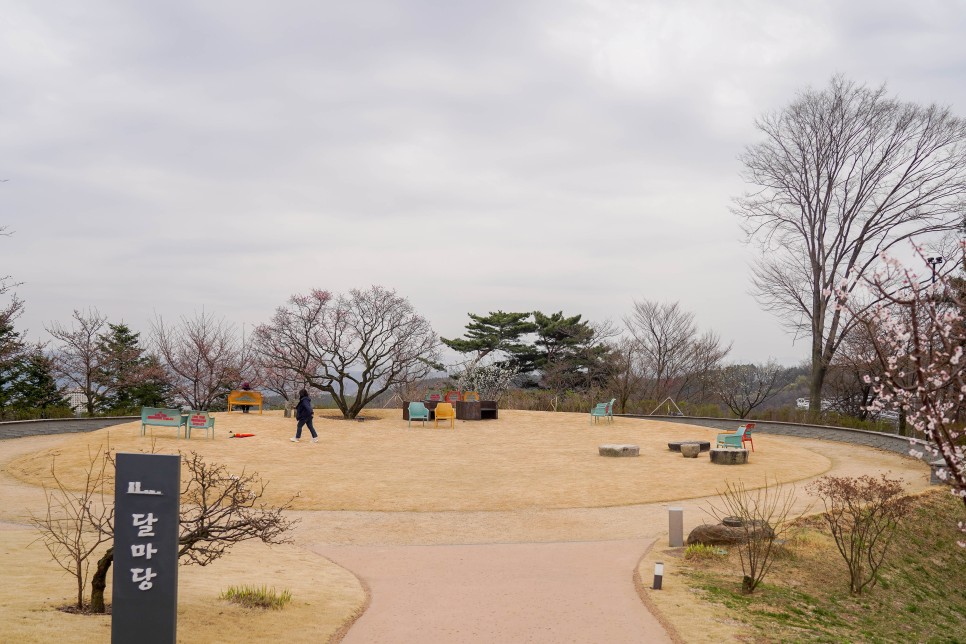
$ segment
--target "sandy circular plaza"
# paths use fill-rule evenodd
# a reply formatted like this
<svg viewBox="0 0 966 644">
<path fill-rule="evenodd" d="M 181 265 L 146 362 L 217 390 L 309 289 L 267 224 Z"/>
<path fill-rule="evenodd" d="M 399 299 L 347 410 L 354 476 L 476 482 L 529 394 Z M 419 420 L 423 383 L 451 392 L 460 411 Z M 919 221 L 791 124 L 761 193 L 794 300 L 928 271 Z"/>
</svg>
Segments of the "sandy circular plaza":
<svg viewBox="0 0 966 644">
<path fill-rule="evenodd" d="M 406 592 L 393 602 L 391 572 L 402 559 L 412 565 L 426 555 L 423 570 L 448 557 L 480 579 L 487 574 L 479 565 L 489 557 L 545 565 L 541 577 L 555 574 L 554 548 L 575 567 L 559 583 L 563 593 L 568 578 L 576 578 L 579 595 L 581 558 L 596 558 L 592 542 L 622 543 L 635 555 L 616 583 L 626 585 L 634 598 L 633 570 L 653 540 L 667 534 L 667 504 L 685 507 L 685 530 L 708 519 L 703 509 L 727 481 L 742 481 L 751 488 L 768 482 L 797 483 L 802 508 L 809 502 L 801 483 L 826 473 L 851 474 L 890 472 L 914 492 L 928 487 L 928 467 L 910 458 L 849 444 L 757 434 L 750 464 L 737 467 L 711 464 L 706 454 L 693 460 L 667 450 L 667 441 L 694 439 L 714 440 L 717 430 L 626 417 L 590 425 L 588 415 L 500 410 L 499 421 L 457 421 L 455 430 L 416 422 L 409 429 L 399 410 L 366 410 L 364 422 L 340 420 L 331 410 L 316 410 L 319 442 L 290 443 L 295 423 L 278 412 L 216 414 L 216 438 L 176 439 L 173 429 L 154 427 L 142 438 L 139 421 L 92 432 L 0 441 L 0 578 L 0 630 L 16 641 L 102 641 L 109 632 L 108 618 L 72 616 L 49 609 L 70 602 L 72 583 L 52 562 L 27 522 L 45 508 L 42 485 L 49 485 L 52 460 L 62 481 L 78 486 L 90 450 L 108 445 L 120 452 L 197 453 L 234 471 L 257 471 L 268 483 L 267 502 L 279 504 L 295 496 L 292 515 L 300 519 L 290 545 L 243 544 L 208 568 L 184 566 L 179 573 L 179 640 L 187 642 L 289 641 L 323 641 L 365 611 L 345 641 L 379 641 L 378 613 L 391 614 L 399 633 L 405 632 L 399 616 Z M 292 590 L 293 602 L 283 611 L 253 612 L 218 601 L 217 594 L 231 584 L 263 584 Z M 472 620 L 451 607 L 439 607 L 451 624 L 423 641 L 484 641 L 494 633 L 452 630 Z M 604 458 L 596 452 L 602 443 L 631 443 L 641 446 L 639 458 Z M 495 577 L 478 592 L 500 593 L 511 582 Z M 529 641 L 554 641 L 553 633 L 529 634 Z M 423 595 L 446 586 L 428 579 Z M 662 616 L 673 635 L 674 611 Z M 230 433 L 253 433 L 251 438 L 228 438 Z M 460 605 L 486 601 L 467 596 Z M 411 569 L 397 573 L 419 581 Z M 544 563 L 533 553 L 550 553 Z M 357 633 L 372 628 L 363 640 Z"/>
</svg>

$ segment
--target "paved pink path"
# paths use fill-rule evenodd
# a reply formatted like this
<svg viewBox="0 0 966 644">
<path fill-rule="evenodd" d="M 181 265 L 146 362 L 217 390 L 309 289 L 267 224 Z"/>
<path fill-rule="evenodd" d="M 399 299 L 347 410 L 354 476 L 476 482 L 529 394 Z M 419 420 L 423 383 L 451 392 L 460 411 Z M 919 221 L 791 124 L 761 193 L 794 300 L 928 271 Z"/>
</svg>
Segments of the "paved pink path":
<svg viewBox="0 0 966 644">
<path fill-rule="evenodd" d="M 654 540 L 619 540 L 613 541 L 507 544 L 406 546 L 315 546 L 310 548 L 354 572 L 368 583 L 372 596 L 371 605 L 343 639 L 346 644 L 467 643 L 631 643 L 672 642 L 663 628 L 647 611 L 634 589 L 632 575 L 640 558 Z"/>
</svg>

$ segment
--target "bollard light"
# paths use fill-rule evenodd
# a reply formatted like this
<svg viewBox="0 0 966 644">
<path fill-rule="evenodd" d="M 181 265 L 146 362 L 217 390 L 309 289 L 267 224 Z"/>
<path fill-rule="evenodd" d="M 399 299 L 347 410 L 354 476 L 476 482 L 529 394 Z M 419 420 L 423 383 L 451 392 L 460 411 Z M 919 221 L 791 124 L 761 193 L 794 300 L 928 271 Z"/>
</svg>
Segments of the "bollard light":
<svg viewBox="0 0 966 644">
<path fill-rule="evenodd" d="M 661 590 L 662 586 L 664 567 L 663 562 L 656 562 L 655 564 L 653 586 L 651 587 L 655 590 Z"/>
</svg>

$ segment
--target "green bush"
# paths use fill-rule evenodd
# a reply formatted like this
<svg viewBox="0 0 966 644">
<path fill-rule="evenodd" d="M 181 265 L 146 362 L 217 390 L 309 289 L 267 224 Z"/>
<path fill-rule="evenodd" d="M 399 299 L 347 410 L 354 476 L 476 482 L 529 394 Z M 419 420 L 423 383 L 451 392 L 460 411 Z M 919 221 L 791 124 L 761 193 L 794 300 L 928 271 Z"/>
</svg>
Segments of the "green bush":
<svg viewBox="0 0 966 644">
<path fill-rule="evenodd" d="M 260 587 L 244 585 L 245 586 L 231 586 L 226 590 L 222 592 L 219 598 L 251 608 L 273 609 L 278 610 L 291 601 L 292 597 L 290 591 L 286 590 L 277 593 L 274 587 L 270 588 L 264 585 Z"/>
</svg>

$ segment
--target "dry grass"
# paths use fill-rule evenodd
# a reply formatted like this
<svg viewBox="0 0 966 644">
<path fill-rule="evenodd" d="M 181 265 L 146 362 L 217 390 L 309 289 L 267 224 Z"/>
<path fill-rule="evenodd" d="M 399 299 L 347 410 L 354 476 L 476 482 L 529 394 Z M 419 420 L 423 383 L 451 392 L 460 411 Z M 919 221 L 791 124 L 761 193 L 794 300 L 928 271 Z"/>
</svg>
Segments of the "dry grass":
<svg viewBox="0 0 966 644">
<path fill-rule="evenodd" d="M 198 434 L 189 441 L 176 439 L 172 430 L 154 428 L 154 446 L 160 454 L 195 449 L 210 461 L 225 463 L 233 470 L 255 470 L 271 483 L 267 498 L 277 503 L 296 495 L 295 508 L 309 510 L 411 511 L 491 511 L 619 506 L 701 497 L 714 493 L 724 475 L 739 477 L 753 487 L 768 478 L 785 482 L 817 475 L 830 468 L 830 460 L 792 442 L 765 435 L 756 436 L 757 451 L 747 466 L 726 470 L 709 462 L 708 458 L 686 459 L 667 450 L 667 441 L 687 439 L 714 440 L 715 430 L 635 419 L 617 419 L 612 423 L 588 424 L 588 414 L 501 411 L 499 421 L 457 421 L 455 431 L 416 424 L 409 430 L 399 410 L 376 410 L 362 423 L 320 417 L 316 423 L 321 442 L 290 443 L 295 422 L 278 414 L 216 414 L 217 439 L 208 441 Z M 72 437 L 56 448 L 27 455 L 11 463 L 9 473 L 25 482 L 42 483 L 49 480 L 50 459 L 56 455 L 58 472 L 66 482 L 79 481 L 87 445 L 109 442 L 119 451 L 151 450 L 152 441 L 139 435 L 139 422 Z M 641 446 L 640 458 L 602 458 L 596 453 L 600 443 L 633 443 Z M 257 434 L 245 439 L 227 439 L 229 431 Z"/>
<path fill-rule="evenodd" d="M 766 480 L 797 481 L 827 472 L 854 474 L 889 468 L 919 486 L 926 486 L 928 468 L 899 456 L 847 445 L 758 434 L 750 465 L 738 467 L 712 466 L 706 456 L 689 460 L 667 450 L 668 440 L 713 439 L 716 430 L 634 419 L 590 425 L 586 414 L 502 411 L 500 421 L 457 422 L 455 431 L 416 424 L 409 430 L 399 410 L 366 411 L 366 422 L 350 422 L 330 417 L 316 418 L 321 442 L 292 444 L 295 422 L 278 414 L 217 414 L 217 439 L 176 440 L 172 430 L 154 427 L 154 439 L 140 436 L 138 422 L 89 433 L 0 441 L 0 586 L 0 630 L 4 641 L 106 641 L 109 628 L 106 618 L 67 615 L 53 609 L 70 601 L 71 583 L 51 562 L 40 544 L 28 547 L 36 534 L 20 525 L 30 510 L 42 510 L 41 484 L 49 481 L 51 459 L 56 457 L 58 475 L 77 485 L 88 447 L 109 443 L 118 451 L 174 453 L 192 449 L 234 471 L 258 471 L 269 484 L 269 498 L 276 503 L 296 494 L 301 523 L 293 534 L 303 548 L 326 543 L 482 543 L 593 540 L 659 535 L 667 526 L 663 502 L 694 499 L 686 505 L 699 505 L 727 481 L 741 480 L 753 488 Z M 296 641 L 323 641 L 366 606 L 364 587 L 352 574 L 319 556 L 294 546 L 268 548 L 260 544 L 243 544 L 209 568 L 183 567 L 180 578 L 179 633 L 185 642 Z M 698 600 L 675 576 L 676 560 L 656 548 L 642 564 L 641 577 L 649 582 L 654 555 L 666 560 L 665 592 L 657 594 L 658 607 L 682 632 L 700 622 L 701 626 L 687 641 L 726 641 L 738 630 L 725 610 L 718 605 L 697 609 Z M 281 611 L 251 611 L 216 599 L 228 585 L 273 585 L 291 590 L 294 600 Z M 606 458 L 596 455 L 601 443 L 636 443 L 642 448 L 639 458 Z M 252 432 L 254 438 L 228 439 L 228 432 Z M 687 510 L 686 521 L 700 520 L 699 512 Z M 694 620 L 695 610 L 715 621 Z"/>
<path fill-rule="evenodd" d="M 184 566 L 179 569 L 178 631 L 180 642 L 228 643 L 268 641 L 278 637 L 287 641 L 323 642 L 357 612 L 365 602 L 365 594 L 357 579 L 349 572 L 324 559 L 293 546 L 275 546 L 270 548 L 259 543 L 248 542 L 236 546 L 229 555 L 207 567 Z M 72 601 L 72 582 L 51 563 L 44 547 L 35 541 L 35 531 L 0 524 L 0 580 L 0 641 L 24 643 L 73 642 L 85 644 L 105 642 L 110 639 L 110 617 L 70 614 L 56 610 Z M 247 609 L 217 598 L 227 585 L 282 585 L 292 592 L 293 600 L 281 611 L 270 611 Z M 107 596 L 112 592 L 109 582 Z"/>
</svg>

